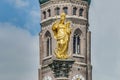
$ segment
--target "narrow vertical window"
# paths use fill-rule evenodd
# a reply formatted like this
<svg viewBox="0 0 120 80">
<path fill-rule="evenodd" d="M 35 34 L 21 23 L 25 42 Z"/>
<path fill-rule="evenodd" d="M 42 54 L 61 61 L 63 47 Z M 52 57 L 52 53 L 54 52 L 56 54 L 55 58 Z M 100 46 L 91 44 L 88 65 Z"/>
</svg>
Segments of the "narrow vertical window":
<svg viewBox="0 0 120 80">
<path fill-rule="evenodd" d="M 55 13 L 56 15 L 60 15 L 60 8 L 58 7 L 56 8 L 55 9 Z"/>
<path fill-rule="evenodd" d="M 48 17 L 51 17 L 51 11 L 52 10 L 48 9 Z"/>
<path fill-rule="evenodd" d="M 77 9 L 75 6 L 73 9 L 73 15 L 76 15 Z"/>
<path fill-rule="evenodd" d="M 73 40 L 73 53 L 76 54 L 80 54 L 80 37 L 81 31 L 78 29 L 76 29 L 74 33 Z"/>
<path fill-rule="evenodd" d="M 43 18 L 46 19 L 46 12 L 44 10 L 43 14 Z"/>
<path fill-rule="evenodd" d="M 76 36 L 74 34 L 73 39 L 73 53 L 76 53 Z"/>
<path fill-rule="evenodd" d="M 47 31 L 45 35 L 46 39 L 46 57 L 52 55 L 52 40 L 51 35 L 49 31 Z"/>
<path fill-rule="evenodd" d="M 50 55 L 52 55 L 52 38 L 50 38 Z"/>
<path fill-rule="evenodd" d="M 47 56 L 49 56 L 50 51 L 49 53 L 50 49 L 50 41 L 48 37 L 47 42 L 47 46 L 46 44 L 47 50 Z"/>
<path fill-rule="evenodd" d="M 64 13 L 68 14 L 68 7 L 64 7 L 63 9 Z"/>
<path fill-rule="evenodd" d="M 83 8 L 82 8 L 80 9 L 79 10 L 79 16 L 83 16 Z"/>
<path fill-rule="evenodd" d="M 78 34 L 77 39 L 77 46 L 76 44 L 77 50 L 77 54 L 80 54 L 80 38 Z"/>
</svg>

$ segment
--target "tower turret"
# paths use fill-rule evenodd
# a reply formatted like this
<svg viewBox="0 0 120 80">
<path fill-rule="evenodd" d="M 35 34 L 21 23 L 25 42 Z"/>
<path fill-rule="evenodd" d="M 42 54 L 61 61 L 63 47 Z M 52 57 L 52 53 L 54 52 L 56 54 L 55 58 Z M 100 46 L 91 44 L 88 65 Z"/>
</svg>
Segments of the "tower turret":
<svg viewBox="0 0 120 80">
<path fill-rule="evenodd" d="M 63 12 L 67 13 L 66 14 L 67 21 L 70 21 L 71 32 L 69 46 L 68 52 L 72 54 L 71 59 L 75 60 L 75 61 L 69 75 L 69 80 L 78 80 L 76 79 L 85 80 L 92 80 L 92 73 L 91 56 L 91 33 L 89 30 L 89 25 L 88 18 L 89 8 L 91 0 L 39 0 L 40 4 L 40 6 L 41 14 L 40 12 L 41 18 L 41 23 L 40 21 L 41 27 L 41 31 L 39 35 L 40 39 L 40 63 L 39 76 L 39 80 L 56 80 L 56 79 L 53 75 L 53 73 L 48 65 L 52 59 L 53 61 L 54 57 L 55 59 L 54 50 L 56 47 L 56 40 L 54 39 L 54 35 L 52 31 L 52 26 L 55 21 L 60 19 L 60 14 Z"/>
</svg>

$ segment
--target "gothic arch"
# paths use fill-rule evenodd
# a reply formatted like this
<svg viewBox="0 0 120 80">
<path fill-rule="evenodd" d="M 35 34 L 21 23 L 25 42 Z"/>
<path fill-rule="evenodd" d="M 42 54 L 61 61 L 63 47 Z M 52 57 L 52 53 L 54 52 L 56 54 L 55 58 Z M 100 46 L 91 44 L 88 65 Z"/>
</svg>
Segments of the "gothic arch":
<svg viewBox="0 0 120 80">
<path fill-rule="evenodd" d="M 81 35 L 82 32 L 80 32 L 82 31 L 78 28 L 74 30 L 74 34 L 77 34 Z"/>
<path fill-rule="evenodd" d="M 64 13 L 68 14 L 68 7 L 63 7 L 63 9 Z"/>
<path fill-rule="evenodd" d="M 47 11 L 48 13 L 48 17 L 51 17 L 51 10 L 49 8 Z"/>
<path fill-rule="evenodd" d="M 57 7 L 53 10 L 55 10 L 55 15 L 60 15 L 60 9 L 61 8 Z"/>
<path fill-rule="evenodd" d="M 81 42 L 80 38 L 81 34 L 81 30 L 78 28 L 74 31 L 73 36 L 73 53 L 76 54 L 80 54 L 81 50 L 80 52 L 80 42 Z"/>
<path fill-rule="evenodd" d="M 43 11 L 43 19 L 46 19 L 46 11 Z"/>
<path fill-rule="evenodd" d="M 48 31 L 46 31 L 45 36 L 45 50 L 46 52 L 45 57 L 50 56 L 52 53 L 52 40 L 51 33 Z"/>
<path fill-rule="evenodd" d="M 51 33 L 47 30 L 45 33 L 45 37 L 48 38 L 46 37 L 51 37 Z"/>
<path fill-rule="evenodd" d="M 73 7 L 73 12 L 72 13 L 73 15 L 77 15 L 77 7 Z"/>
<path fill-rule="evenodd" d="M 81 8 L 79 10 L 79 16 L 83 16 L 83 12 L 84 10 L 85 9 Z"/>
</svg>

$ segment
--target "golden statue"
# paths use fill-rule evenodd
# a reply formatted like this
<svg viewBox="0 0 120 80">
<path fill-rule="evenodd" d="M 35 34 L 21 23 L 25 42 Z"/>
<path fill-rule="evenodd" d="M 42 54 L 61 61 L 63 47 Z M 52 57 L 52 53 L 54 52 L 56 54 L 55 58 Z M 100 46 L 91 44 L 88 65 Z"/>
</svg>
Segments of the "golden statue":
<svg viewBox="0 0 120 80">
<path fill-rule="evenodd" d="M 52 30 L 54 34 L 54 38 L 55 38 L 57 42 L 57 46 L 54 52 L 55 54 L 58 59 L 65 59 L 69 58 L 70 54 L 66 53 L 68 52 L 68 47 L 70 39 L 71 30 L 70 26 L 70 22 L 65 22 L 66 16 L 66 15 L 67 14 L 63 13 L 59 16 L 61 17 L 60 20 L 55 22 L 52 27 Z"/>
<path fill-rule="evenodd" d="M 82 80 L 79 78 L 77 78 L 77 80 Z"/>
</svg>

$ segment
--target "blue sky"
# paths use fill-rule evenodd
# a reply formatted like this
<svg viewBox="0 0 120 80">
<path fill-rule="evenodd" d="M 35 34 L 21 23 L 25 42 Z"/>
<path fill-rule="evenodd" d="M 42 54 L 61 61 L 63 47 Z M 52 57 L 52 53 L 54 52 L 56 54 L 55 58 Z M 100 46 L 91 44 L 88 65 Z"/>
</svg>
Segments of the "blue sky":
<svg viewBox="0 0 120 80">
<path fill-rule="evenodd" d="M 34 35 L 39 32 L 40 27 L 39 26 L 39 21 L 40 21 L 39 17 L 40 19 L 39 15 L 40 17 L 39 12 L 40 14 L 39 4 L 38 0 L 1 0 L 0 5 L 0 11 L 1 9 L 0 16 L 0 22 L 4 23 L 8 22 L 14 25 L 16 25 L 16 26 L 21 28 L 24 29 L 28 30 Z"/>
<path fill-rule="evenodd" d="M 39 26 L 40 20 L 40 13 L 39 4 L 38 0 L 1 0 L 0 3 L 0 80 L 37 80 L 37 74 L 39 59 L 39 48 L 38 50 L 39 45 L 39 41 L 38 34 L 40 30 L 40 24 Z"/>
<path fill-rule="evenodd" d="M 39 26 L 40 18 L 40 11 L 39 4 L 38 0 L 1 0 L 0 3 L 0 80 L 38 80 L 38 75 L 37 70 L 39 66 L 39 39 L 38 34 L 40 30 L 40 24 Z M 89 14 L 90 30 L 92 33 L 92 54 L 93 74 L 93 80 L 120 80 L 120 29 L 120 4 L 119 6 L 120 1 L 118 0 L 92 0 L 91 3 L 90 10 Z"/>
</svg>

